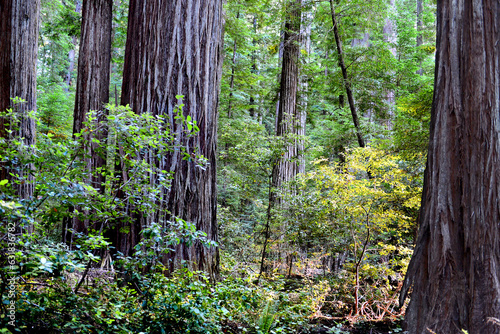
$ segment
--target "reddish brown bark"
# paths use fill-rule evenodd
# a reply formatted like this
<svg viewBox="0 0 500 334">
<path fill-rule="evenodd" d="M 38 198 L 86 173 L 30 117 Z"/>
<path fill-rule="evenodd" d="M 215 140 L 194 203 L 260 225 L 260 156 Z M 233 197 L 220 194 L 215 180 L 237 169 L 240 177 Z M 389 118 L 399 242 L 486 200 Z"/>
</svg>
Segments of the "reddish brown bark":
<svg viewBox="0 0 500 334">
<path fill-rule="evenodd" d="M 12 0 L 8 1 L 4 1 L 0 2 L 0 113 L 10 107 L 11 65 L 10 61 L 11 35 L 11 20 L 10 20 L 12 8 Z M 4 139 L 6 134 L 5 129 L 4 119 L 0 117 L 0 137 Z M 7 176 L 7 172 L 5 168 L 0 168 L 0 179 L 5 179 Z"/>
<path fill-rule="evenodd" d="M 297 98 L 299 83 L 300 32 L 301 22 L 301 12 L 302 0 L 292 0 L 287 2 L 286 7 L 287 15 L 285 23 L 280 89 L 276 117 L 276 137 L 285 137 L 284 150 L 281 156 L 276 158 L 270 179 L 269 200 L 266 224 L 264 230 L 264 240 L 260 266 L 259 278 L 266 269 L 265 262 L 267 255 L 267 247 L 271 232 L 271 225 L 274 221 L 273 209 L 282 204 L 282 198 L 279 194 L 280 191 L 294 193 L 294 189 L 282 189 L 286 184 L 298 175 L 300 168 L 304 165 L 299 162 L 303 155 L 300 150 L 303 146 L 301 140 L 291 140 L 292 136 L 304 133 L 303 120 L 298 103 Z"/>
<path fill-rule="evenodd" d="M 129 104 L 136 113 L 150 112 L 154 115 L 168 115 L 171 133 L 177 135 L 176 146 L 173 152 L 156 161 L 161 169 L 174 172 L 171 188 L 164 193 L 164 203 L 156 216 L 147 217 L 147 221 L 166 222 L 175 216 L 195 224 L 197 229 L 205 232 L 210 240 L 218 241 L 216 214 L 216 154 L 217 112 L 222 60 L 222 29 L 223 25 L 222 4 L 221 0 L 131 0 L 130 5 L 122 94 L 122 104 Z M 180 245 L 171 255 L 170 268 L 178 267 L 181 260 L 185 260 L 195 269 L 205 270 L 212 274 L 218 274 L 218 248 L 205 248 L 198 242 L 192 246 Z M 174 121 L 174 108 L 180 102 L 175 95 L 183 95 L 183 114 L 191 116 L 197 123 L 200 130 L 196 136 L 188 137 L 180 125 Z M 198 167 L 194 159 L 186 159 L 180 147 L 186 148 L 188 154 L 201 154 L 208 160 L 207 170 Z"/>
<path fill-rule="evenodd" d="M 19 122 L 13 126 L 17 128 L 13 134 L 22 138 L 25 145 L 35 145 L 35 123 L 33 118 L 29 117 L 28 113 L 36 110 L 36 66 L 38 43 L 40 0 L 5 0 L 0 2 L 0 111 L 4 111 L 10 107 L 19 115 Z M 23 199 L 32 196 L 34 190 L 29 169 L 31 166 L 15 172 L 26 181 L 16 187 L 17 194 Z M 6 137 L 5 124 L 0 119 L 0 136 Z M 13 105 L 10 98 L 21 98 L 24 102 Z M 1 178 L 7 178 L 8 174 L 5 168 L 1 168 Z"/>
<path fill-rule="evenodd" d="M 102 111 L 105 104 L 109 102 L 110 63 L 111 57 L 112 0 L 83 0 L 82 20 L 77 81 L 73 132 L 77 133 L 81 131 L 83 122 L 86 121 L 86 115 L 90 110 L 98 111 Z"/>
<path fill-rule="evenodd" d="M 500 52 L 500 10 L 498 1 L 490 0 L 456 1 L 444 0 L 438 2 L 437 15 L 437 49 L 434 98 L 432 110 L 431 131 L 420 218 L 420 228 L 415 251 L 409 266 L 400 301 L 404 301 L 411 287 L 413 291 L 406 315 L 406 322 L 410 333 L 429 333 L 429 329 L 437 333 L 462 333 L 462 328 L 472 334 L 500 333 L 500 328 L 492 319 L 500 316 L 500 229 L 498 224 L 500 215 L 499 193 L 500 189 L 500 91 L 500 71 L 498 59 Z"/>
<path fill-rule="evenodd" d="M 106 115 L 104 105 L 109 102 L 110 63 L 111 59 L 112 5 L 112 0 L 83 0 L 80 44 L 74 114 L 73 133 L 79 133 L 87 120 L 87 114 L 91 111 L 97 111 L 96 123 L 100 124 Z M 97 169 L 106 166 L 105 156 L 97 154 L 98 148 L 96 143 L 91 143 L 86 152 L 88 158 L 84 158 L 86 163 L 86 172 L 95 174 L 87 179 L 90 185 L 104 193 L 104 178 L 101 173 L 96 173 Z M 77 232 L 87 232 L 89 220 L 81 220 L 74 218 L 72 228 Z M 102 142 L 106 140 L 107 132 L 105 128 L 100 128 L 101 130 L 93 132 L 92 136 Z M 90 133 L 86 132 L 85 137 L 90 142 Z M 99 226 L 93 226 L 94 229 L 99 229 Z"/>
<path fill-rule="evenodd" d="M 301 0 L 295 0 L 288 3 L 287 14 L 287 19 L 285 23 L 285 31 L 283 43 L 283 52 L 279 102 L 276 123 L 276 136 L 298 135 L 302 133 L 303 129 L 302 118 L 297 99 L 299 83 L 300 32 L 301 20 Z M 287 182 L 293 179 L 299 172 L 299 158 L 302 154 L 299 151 L 299 142 L 295 143 L 286 143 L 285 152 L 274 167 L 272 180 L 273 188 L 277 189 Z"/>
</svg>

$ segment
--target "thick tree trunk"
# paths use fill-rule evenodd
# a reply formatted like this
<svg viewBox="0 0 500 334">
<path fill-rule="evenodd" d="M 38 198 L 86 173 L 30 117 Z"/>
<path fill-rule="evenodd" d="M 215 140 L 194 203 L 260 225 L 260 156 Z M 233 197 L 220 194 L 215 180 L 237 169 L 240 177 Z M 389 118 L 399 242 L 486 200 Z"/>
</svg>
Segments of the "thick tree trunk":
<svg viewBox="0 0 500 334">
<path fill-rule="evenodd" d="M 500 158 L 500 71 L 498 59 L 500 52 L 500 9 L 498 1 L 490 0 L 478 1 L 444 0 L 437 3 L 437 49 L 434 97 L 431 122 L 431 131 L 420 218 L 420 228 L 415 251 L 410 263 L 400 299 L 401 304 L 412 287 L 411 300 L 405 315 L 409 333 L 429 333 L 428 329 L 438 333 L 460 333 L 463 328 L 471 334 L 500 333 L 500 326 L 494 323 L 500 314 L 500 230 L 499 226 Z"/>
<path fill-rule="evenodd" d="M 86 115 L 90 110 L 98 111 L 102 111 L 105 104 L 109 102 L 110 63 L 111 57 L 112 6 L 113 6 L 112 0 L 84 0 L 83 5 L 81 34 L 78 67 L 78 71 L 73 129 L 74 133 L 80 132 L 86 119 Z"/>
<path fill-rule="evenodd" d="M 97 112 L 97 118 L 96 122 L 100 123 L 105 116 L 104 105 L 109 102 L 110 63 L 111 57 L 112 0 L 83 0 L 82 20 L 76 92 L 74 114 L 73 133 L 79 133 L 83 128 L 83 124 L 87 119 L 87 113 L 92 110 Z M 95 173 L 96 169 L 105 166 L 105 157 L 97 154 L 97 144 L 92 142 L 86 153 L 90 158 L 86 158 L 86 169 L 89 174 L 94 172 L 94 176 L 89 177 L 88 182 L 102 193 L 104 189 L 104 177 L 99 173 Z M 86 232 L 88 221 L 82 221 L 75 219 L 73 223 L 73 229 L 78 232 Z M 91 135 L 102 142 L 108 136 L 105 128 Z M 86 135 L 89 142 L 91 134 L 87 133 Z"/>
<path fill-rule="evenodd" d="M 175 150 L 157 161 L 161 169 L 174 172 L 171 188 L 164 194 L 164 205 L 156 217 L 148 217 L 148 221 L 165 222 L 177 217 L 195 224 L 197 229 L 205 232 L 209 240 L 218 241 L 216 214 L 216 150 L 218 97 L 222 66 L 222 33 L 223 21 L 221 0 L 131 0 L 122 91 L 122 104 L 129 104 L 136 113 L 150 112 L 154 115 L 166 115 L 170 124 L 170 131 L 177 136 Z M 188 247 L 183 244 L 178 246 L 175 252 L 171 254 L 170 268 L 178 267 L 183 259 L 194 269 L 206 270 L 213 276 L 218 275 L 218 251 L 217 247 L 207 248 L 198 243 Z M 175 95 L 183 95 L 183 114 L 191 116 L 197 123 L 200 130 L 196 136 L 188 137 L 182 127 L 175 120 L 174 108 L 180 102 Z M 187 154 L 201 154 L 208 160 L 207 170 L 201 169 L 193 159 L 186 159 L 180 147 L 185 148 Z"/>
<path fill-rule="evenodd" d="M 0 2 L 0 112 L 3 112 L 11 106 L 10 96 L 11 80 L 11 61 L 10 63 L 11 56 L 10 51 L 11 47 L 12 31 L 11 25 L 12 25 L 11 19 L 12 5 L 12 0 L 8 1 L 4 1 Z M 4 118 L 0 118 L 0 138 L 6 138 L 6 126 Z M 0 171 L 0 179 L 7 179 L 8 171 L 2 165 Z"/>
<path fill-rule="evenodd" d="M 27 114 L 36 110 L 36 67 L 38 44 L 39 20 L 40 0 L 5 0 L 0 2 L 0 111 L 4 111 L 11 106 L 19 116 L 19 122 L 15 126 L 19 128 L 12 134 L 22 138 L 25 145 L 35 145 L 35 120 Z M 33 194 L 34 188 L 28 166 L 17 173 L 26 181 L 15 188 L 19 198 L 30 198 Z M 4 138 L 7 134 L 4 123 L 0 119 L 0 136 Z M 14 105 L 13 106 L 10 99 L 16 97 L 25 101 Z M 2 178 L 8 178 L 8 173 L 3 165 L 1 169 Z"/>
<path fill-rule="evenodd" d="M 347 73 L 347 69 L 344 62 L 344 58 L 341 39 L 338 29 L 338 24 L 336 16 L 334 7 L 333 0 L 330 0 L 331 12 L 333 26 L 338 56 L 339 65 L 341 69 L 343 77 L 344 85 L 348 99 L 350 109 L 356 131 L 357 140 L 360 147 L 366 147 L 365 142 L 361 130 L 358 116 L 355 105 L 350 82 Z"/>
</svg>

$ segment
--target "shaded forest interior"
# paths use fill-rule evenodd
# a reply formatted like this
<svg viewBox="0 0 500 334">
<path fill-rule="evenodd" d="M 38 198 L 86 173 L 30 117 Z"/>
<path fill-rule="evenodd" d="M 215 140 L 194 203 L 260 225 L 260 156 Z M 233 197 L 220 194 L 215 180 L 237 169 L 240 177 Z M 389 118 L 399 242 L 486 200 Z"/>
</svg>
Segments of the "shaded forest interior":
<svg viewBox="0 0 500 334">
<path fill-rule="evenodd" d="M 499 118 L 497 85 L 498 23 L 495 0 L 473 9 L 432 0 L 175 0 L 7 0 L 0 2 L 0 284 L 1 304 L 0 333 L 253 333 L 500 333 L 499 279 L 500 233 L 495 226 L 499 188 Z M 475 78 L 462 86 L 446 74 L 455 70 Z M 446 193 L 449 217 L 432 200 Z M 460 40 L 461 49 L 452 43 L 470 32 L 476 43 Z M 466 93 L 475 101 L 453 99 Z M 447 26 L 448 14 L 460 24 Z M 460 50 L 484 50 L 484 55 Z M 451 293 L 456 285 L 464 292 Z M 432 98 L 435 90 L 443 99 Z"/>
</svg>

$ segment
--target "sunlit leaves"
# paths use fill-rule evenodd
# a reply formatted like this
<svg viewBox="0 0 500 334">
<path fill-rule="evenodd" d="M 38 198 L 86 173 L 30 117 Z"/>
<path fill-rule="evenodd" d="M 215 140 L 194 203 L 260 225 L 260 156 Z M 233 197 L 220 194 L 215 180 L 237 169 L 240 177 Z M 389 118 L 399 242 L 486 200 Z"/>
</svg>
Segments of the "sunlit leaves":
<svg viewBox="0 0 500 334">
<path fill-rule="evenodd" d="M 326 160 L 316 162 L 316 168 L 299 179 L 301 194 L 291 208 L 293 213 L 290 218 L 296 221 L 298 225 L 292 225 L 290 237 L 293 242 L 320 242 L 320 246 L 339 248 L 343 245 L 353 248 L 353 242 L 360 243 L 369 228 L 372 232 L 372 239 L 394 244 L 404 244 L 409 242 L 415 227 L 415 220 L 418 209 L 421 189 L 421 176 L 409 172 L 405 167 L 405 163 L 400 157 L 375 148 L 351 150 L 347 156 L 345 165 L 329 164 Z M 300 237 L 300 230 L 309 231 L 307 241 Z"/>
</svg>

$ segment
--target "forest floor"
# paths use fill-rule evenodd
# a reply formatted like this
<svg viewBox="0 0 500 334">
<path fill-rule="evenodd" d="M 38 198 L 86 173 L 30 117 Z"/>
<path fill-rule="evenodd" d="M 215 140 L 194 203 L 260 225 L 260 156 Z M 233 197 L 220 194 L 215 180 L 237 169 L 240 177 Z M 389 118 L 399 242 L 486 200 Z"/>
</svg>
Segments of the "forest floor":
<svg viewBox="0 0 500 334">
<path fill-rule="evenodd" d="M 324 321 L 312 328 L 302 332 L 301 334 L 348 334 L 384 334 L 403 333 L 402 326 L 402 321 L 382 320 L 384 321 L 371 321 L 361 322 L 351 325 L 338 326 L 336 322 L 328 323 Z M 312 319 L 312 323 L 316 320 Z"/>
</svg>

